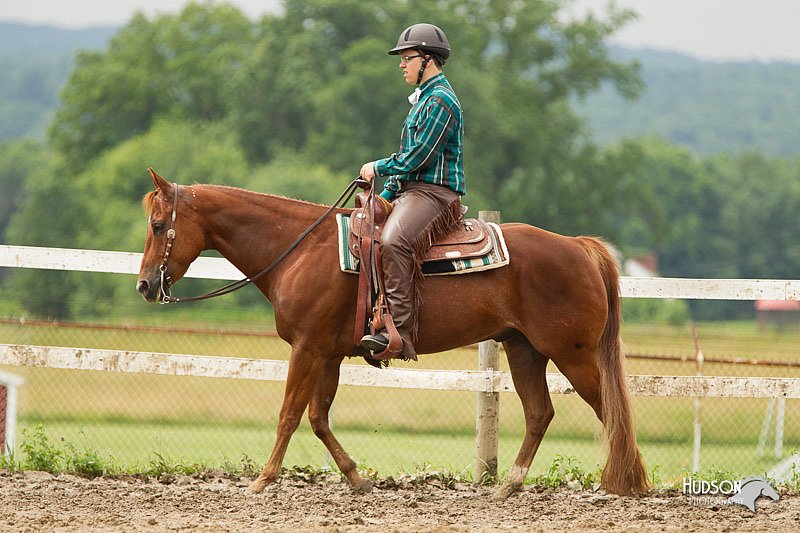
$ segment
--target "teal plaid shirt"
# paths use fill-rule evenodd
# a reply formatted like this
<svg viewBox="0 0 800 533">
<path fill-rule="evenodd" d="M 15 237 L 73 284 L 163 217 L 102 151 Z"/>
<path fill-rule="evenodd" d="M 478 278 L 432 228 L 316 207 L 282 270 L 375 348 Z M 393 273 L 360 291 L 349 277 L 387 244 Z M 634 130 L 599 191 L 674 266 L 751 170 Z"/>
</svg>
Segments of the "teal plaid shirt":
<svg viewBox="0 0 800 533">
<path fill-rule="evenodd" d="M 389 200 L 393 199 L 401 189 L 401 181 L 422 181 L 447 187 L 462 195 L 466 193 L 463 169 L 463 134 L 462 111 L 460 104 L 451 86 L 443 74 L 439 73 L 421 85 L 419 100 L 412 107 L 404 123 L 399 151 L 386 158 L 376 161 L 374 166 L 376 175 L 387 178 L 381 195 Z"/>
</svg>

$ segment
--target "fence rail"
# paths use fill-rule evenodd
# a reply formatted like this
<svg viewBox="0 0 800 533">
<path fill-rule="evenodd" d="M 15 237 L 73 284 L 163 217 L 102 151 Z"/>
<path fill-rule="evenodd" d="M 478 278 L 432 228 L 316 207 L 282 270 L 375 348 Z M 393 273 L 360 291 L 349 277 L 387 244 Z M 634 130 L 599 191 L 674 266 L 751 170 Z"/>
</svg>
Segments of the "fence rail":
<svg viewBox="0 0 800 533">
<path fill-rule="evenodd" d="M 800 300 L 800 280 L 738 279 L 643 278 L 622 276 L 621 281 L 621 296 L 631 298 L 717 299 L 722 300 Z M 0 245 L 0 267 L 10 267 L 129 274 L 137 274 L 143 255 L 139 253 L 4 245 Z M 185 277 L 226 280 L 237 280 L 246 277 L 229 262 L 223 258 L 200 257 L 189 268 Z"/>
<path fill-rule="evenodd" d="M 0 344 L 0 365 L 186 376 L 273 381 L 285 381 L 288 371 L 287 361 L 96 349 L 6 344 Z M 800 398 L 800 378 L 677 376 L 630 375 L 627 379 L 631 394 L 639 396 L 684 397 L 771 398 Z M 490 393 L 515 391 L 510 373 L 496 370 L 460 370 L 456 371 L 386 368 L 379 370 L 364 365 L 341 365 L 340 385 Z M 573 387 L 562 374 L 547 373 L 547 381 L 551 394 L 575 394 Z"/>
</svg>

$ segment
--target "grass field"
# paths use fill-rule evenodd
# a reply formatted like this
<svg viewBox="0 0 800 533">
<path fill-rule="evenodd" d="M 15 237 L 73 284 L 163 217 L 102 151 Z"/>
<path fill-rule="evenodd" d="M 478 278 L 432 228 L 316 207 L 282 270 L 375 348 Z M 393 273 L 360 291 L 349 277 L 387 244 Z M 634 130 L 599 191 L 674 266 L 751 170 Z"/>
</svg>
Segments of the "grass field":
<svg viewBox="0 0 800 533">
<path fill-rule="evenodd" d="M 27 380 L 20 394 L 20 428 L 28 433 L 41 423 L 52 440 L 90 448 L 125 465 L 147 464 L 157 455 L 185 463 L 214 465 L 241 460 L 243 454 L 261 464 L 271 451 L 282 394 L 283 383 L 7 367 Z M 411 471 L 424 464 L 467 472 L 474 462 L 475 395 L 471 393 L 341 387 L 332 414 L 335 433 L 357 461 L 382 475 Z M 0 342 L 200 354 L 251 358 L 288 359 L 288 346 L 276 337 L 232 334 L 230 323 L 206 334 L 48 326 L 0 323 Z M 762 473 L 777 461 L 774 457 L 757 458 L 755 450 L 768 400 L 704 399 L 702 467 L 726 469 L 743 475 Z M 664 480 L 679 479 L 691 466 L 693 406 L 691 398 L 634 398 L 638 436 L 648 467 L 655 468 Z M 599 427 L 590 408 L 574 395 L 553 397 L 556 415 L 533 464 L 532 474 L 542 474 L 558 455 L 574 456 L 585 470 L 591 470 L 603 462 L 602 446 L 596 441 Z M 699 340 L 706 356 L 731 356 L 796 361 L 800 333 L 759 332 L 754 324 L 698 325 Z M 689 327 L 625 325 L 622 333 L 629 353 L 687 356 L 687 362 L 628 359 L 627 367 L 630 374 L 694 374 L 694 345 Z M 518 400 L 512 393 L 501 396 L 500 471 L 510 468 L 522 439 L 523 419 Z M 290 444 L 285 465 L 325 465 L 326 453 L 305 421 Z M 400 367 L 451 369 L 475 368 L 476 350 L 462 349 L 423 358 L 418 364 L 398 363 Z M 706 375 L 758 375 L 800 377 L 800 369 L 718 364 L 704 366 Z M 783 452 L 800 449 L 800 417 L 796 417 L 796 400 L 787 401 Z M 237 323 L 235 327 L 259 333 L 268 328 Z M 345 364 L 364 364 L 354 358 Z"/>
</svg>

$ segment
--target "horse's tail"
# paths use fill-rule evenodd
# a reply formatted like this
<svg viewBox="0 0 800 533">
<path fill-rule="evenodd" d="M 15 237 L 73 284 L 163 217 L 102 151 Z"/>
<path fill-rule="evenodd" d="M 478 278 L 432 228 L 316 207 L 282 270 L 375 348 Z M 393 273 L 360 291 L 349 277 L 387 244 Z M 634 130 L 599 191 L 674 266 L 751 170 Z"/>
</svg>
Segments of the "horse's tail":
<svg viewBox="0 0 800 533">
<path fill-rule="evenodd" d="M 579 240 L 600 271 L 607 295 L 608 315 L 598 350 L 602 420 L 605 430 L 605 438 L 608 449 L 608 458 L 601 477 L 601 486 L 610 493 L 630 495 L 645 492 L 649 489 L 646 469 L 637 445 L 630 399 L 624 373 L 620 335 L 621 319 L 619 277 L 616 260 L 603 240 L 591 237 L 578 237 Z"/>
</svg>

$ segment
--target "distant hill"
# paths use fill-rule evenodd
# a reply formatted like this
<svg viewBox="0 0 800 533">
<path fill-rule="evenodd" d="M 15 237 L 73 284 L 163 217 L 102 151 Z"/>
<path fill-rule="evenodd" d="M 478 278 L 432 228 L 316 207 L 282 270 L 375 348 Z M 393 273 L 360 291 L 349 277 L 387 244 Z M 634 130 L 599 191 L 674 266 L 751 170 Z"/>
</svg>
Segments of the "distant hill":
<svg viewBox="0 0 800 533">
<path fill-rule="evenodd" d="M 800 154 L 800 65 L 783 63 L 721 63 L 701 61 L 677 53 L 612 47 L 612 55 L 619 60 L 638 59 L 642 65 L 642 76 L 647 88 L 638 101 L 628 102 L 618 96 L 607 86 L 576 105 L 578 112 L 586 118 L 599 144 L 609 144 L 625 136 L 659 135 L 702 154 L 756 150 L 768 155 L 793 156 Z M 58 92 L 68 76 L 76 51 L 82 49 L 101 50 L 119 28 L 103 27 L 72 30 L 0 22 L 0 127 L 0 140 L 27 137 L 42 139 L 58 104 Z"/>
<path fill-rule="evenodd" d="M 76 51 L 81 49 L 94 50 L 103 49 L 118 28 L 102 27 L 73 30 L 8 23 L 0 23 L 0 85 L 0 140 L 27 137 L 42 139 L 58 103 L 58 94 L 70 71 Z"/>
<path fill-rule="evenodd" d="M 71 30 L 46 26 L 36 26 L 13 23 L 0 22 L 0 58 L 32 58 L 49 59 L 58 55 L 66 55 L 70 57 L 79 49 L 100 49 L 105 47 L 109 39 L 120 29 L 115 27 L 95 27 Z"/>
<path fill-rule="evenodd" d="M 700 61 L 677 53 L 619 48 L 612 48 L 614 58 L 625 60 L 638 59 L 642 66 L 641 73 L 647 89 L 637 101 L 629 102 L 617 96 L 608 85 L 576 106 L 580 113 L 587 118 L 599 143 L 606 144 L 624 137 L 656 134 L 703 154 L 752 150 L 775 156 L 800 156 L 800 65 L 788 63 L 729 62 L 723 63 Z"/>
</svg>

